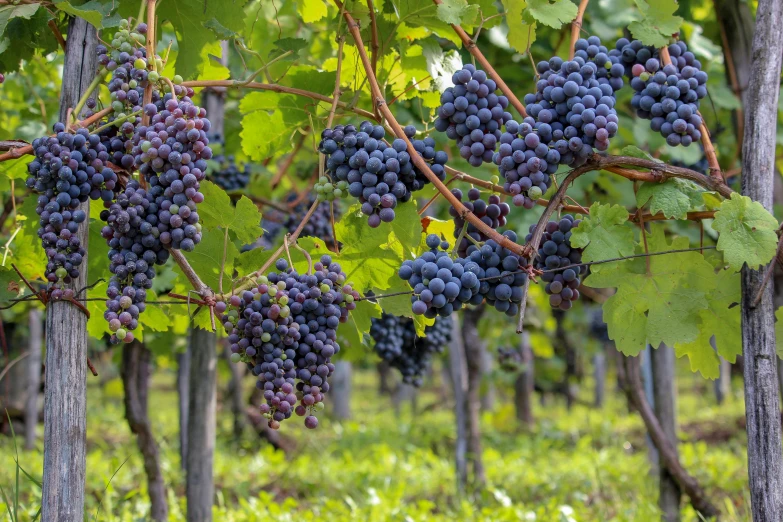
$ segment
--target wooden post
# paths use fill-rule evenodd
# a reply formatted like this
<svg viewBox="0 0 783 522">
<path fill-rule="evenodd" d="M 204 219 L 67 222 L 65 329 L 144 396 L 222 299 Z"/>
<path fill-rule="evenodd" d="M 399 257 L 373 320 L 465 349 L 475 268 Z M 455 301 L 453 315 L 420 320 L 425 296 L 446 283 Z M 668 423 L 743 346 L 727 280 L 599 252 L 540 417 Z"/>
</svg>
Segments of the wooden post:
<svg viewBox="0 0 783 522">
<path fill-rule="evenodd" d="M 675 368 L 675 354 L 671 347 L 662 344 L 656 349 L 651 349 L 652 382 L 654 401 L 654 411 L 663 432 L 674 450 L 675 454 L 677 453 L 675 382 L 674 376 Z M 679 486 L 670 473 L 663 462 L 659 459 L 658 463 L 659 473 L 659 497 L 658 504 L 662 512 L 662 522 L 679 522 L 681 493 Z"/>
<path fill-rule="evenodd" d="M 179 405 L 179 429 L 180 451 L 180 463 L 182 471 L 187 469 L 187 442 L 188 420 L 189 387 L 190 371 L 190 348 L 189 343 L 184 352 L 177 354 L 176 358 L 178 364 L 176 381 Z"/>
<path fill-rule="evenodd" d="M 455 405 L 456 431 L 455 458 L 457 481 L 457 490 L 460 495 L 464 492 L 467 482 L 467 435 L 466 420 L 467 410 L 466 406 L 467 384 L 467 377 L 466 362 L 464 356 L 464 348 L 459 316 L 454 313 L 453 318 L 452 340 L 449 349 L 449 363 L 452 380 Z"/>
<path fill-rule="evenodd" d="M 603 408 L 605 397 L 606 365 L 606 353 L 609 349 L 604 344 L 597 353 L 594 354 L 593 359 L 594 391 L 594 408 Z"/>
<path fill-rule="evenodd" d="M 86 399 L 87 317 L 69 301 L 49 302 L 46 315 L 46 378 L 44 412 L 44 458 L 42 488 L 41 520 L 49 522 L 83 522 L 86 455 Z M 95 50 L 98 42 L 96 29 L 81 18 L 70 18 L 69 23 L 60 104 L 59 120 L 65 123 L 69 107 L 73 108 L 94 77 L 97 59 Z M 80 275 L 70 286 L 78 290 L 87 285 L 88 258 L 86 252 L 80 269 Z M 89 229 L 86 224 L 79 227 L 78 235 L 85 252 L 88 248 Z M 89 201 L 78 206 L 89 216 Z"/>
<path fill-rule="evenodd" d="M 351 404 L 350 406 L 351 392 L 352 366 L 350 362 L 346 361 L 339 361 L 335 363 L 335 370 L 330 389 L 330 393 L 332 397 L 333 414 L 336 419 L 341 420 L 348 420 L 351 416 Z"/>
<path fill-rule="evenodd" d="M 484 312 L 484 307 L 480 306 L 473 309 L 466 309 L 463 314 L 462 334 L 467 370 L 467 413 L 469 458 L 472 464 L 473 471 L 472 484 L 477 489 L 481 489 L 487 480 L 483 463 L 481 441 L 481 402 L 480 393 L 482 374 L 482 362 L 483 342 L 478 332 L 478 322 Z"/>
<path fill-rule="evenodd" d="M 29 327 L 27 374 L 27 399 L 25 407 L 25 449 L 30 450 L 35 447 L 36 431 L 39 418 L 38 400 L 41 381 L 42 346 L 43 336 L 42 314 L 39 308 L 31 308 L 28 315 Z"/>
<path fill-rule="evenodd" d="M 187 522 L 211 522 L 214 491 L 213 472 L 216 420 L 216 394 L 217 360 L 216 333 L 194 327 L 190 333 L 190 374 L 189 391 L 186 480 Z"/>
<path fill-rule="evenodd" d="M 777 375 L 775 325 L 772 284 L 761 290 L 763 275 L 768 267 L 757 271 L 744 267 L 742 271 L 742 328 L 748 464 L 752 513 L 754 522 L 783 520 L 783 457 Z M 752 42 L 750 77 L 745 94 L 745 121 L 742 151 L 742 193 L 763 205 L 768 211 L 772 211 L 778 99 L 783 48 L 783 0 L 761 0 L 757 5 L 755 30 Z"/>
<path fill-rule="evenodd" d="M 514 387 L 515 395 L 515 405 L 516 417 L 525 427 L 532 427 L 534 420 L 532 407 L 534 387 L 534 358 L 530 341 L 530 334 L 524 330 L 520 337 L 520 351 L 522 355 L 522 361 L 525 367 L 516 378 Z"/>
<path fill-rule="evenodd" d="M 246 412 L 244 396 L 243 382 L 242 382 L 247 370 L 247 366 L 243 364 L 235 364 L 230 361 L 230 357 L 231 353 L 230 348 L 226 345 L 223 351 L 224 355 L 224 360 L 228 363 L 231 374 L 227 392 L 231 408 L 233 419 L 233 436 L 236 441 L 241 440 L 246 422 Z"/>
<path fill-rule="evenodd" d="M 159 450 L 152 431 L 148 415 L 148 403 L 149 381 L 151 370 L 151 352 L 140 342 L 135 340 L 131 343 L 122 346 L 122 357 L 121 374 L 124 390 L 125 416 L 131 430 L 136 436 L 138 446 L 143 458 L 145 471 L 148 482 L 148 492 L 150 499 L 150 520 L 162 522 L 168 520 L 168 505 L 166 495 L 166 490 L 159 460 Z"/>
</svg>

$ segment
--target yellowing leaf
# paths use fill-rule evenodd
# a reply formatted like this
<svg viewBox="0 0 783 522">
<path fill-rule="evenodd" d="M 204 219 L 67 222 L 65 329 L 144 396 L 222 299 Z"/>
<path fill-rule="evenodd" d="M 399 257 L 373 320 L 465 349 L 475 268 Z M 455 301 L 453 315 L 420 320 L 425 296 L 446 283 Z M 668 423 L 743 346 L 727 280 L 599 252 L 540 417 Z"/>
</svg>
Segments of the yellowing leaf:
<svg viewBox="0 0 783 522">
<path fill-rule="evenodd" d="M 320 20 L 328 14 L 326 3 L 322 0 L 297 0 L 298 10 L 303 22 L 309 24 Z"/>
</svg>

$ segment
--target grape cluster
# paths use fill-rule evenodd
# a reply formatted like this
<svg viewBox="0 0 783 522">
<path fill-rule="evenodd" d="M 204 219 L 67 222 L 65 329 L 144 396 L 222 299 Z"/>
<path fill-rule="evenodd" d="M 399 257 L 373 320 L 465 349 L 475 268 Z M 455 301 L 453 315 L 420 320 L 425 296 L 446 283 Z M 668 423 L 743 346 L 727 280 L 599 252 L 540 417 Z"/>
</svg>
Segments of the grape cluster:
<svg viewBox="0 0 783 522">
<path fill-rule="evenodd" d="M 295 414 L 305 417 L 305 427 L 312 429 L 319 423 L 313 413 L 321 409 L 324 395 L 329 389 L 328 378 L 335 370 L 330 358 L 341 349 L 336 340 L 336 330 L 340 322 L 346 322 L 350 310 L 355 308 L 359 294 L 348 284 L 339 264 L 332 262 L 331 256 L 325 255 L 314 266 L 314 274 L 299 274 L 282 258 L 275 263 L 277 271 L 258 278 L 258 286 L 230 298 L 228 305 L 224 302 L 217 303 L 216 311 L 221 314 L 232 353 L 232 362 L 246 362 L 259 379 L 257 386 L 264 391 L 265 404 L 261 404 L 261 411 L 269 420 L 271 429 L 279 429 L 280 422 Z"/>
<path fill-rule="evenodd" d="M 672 60 L 671 64 L 663 66 L 656 50 L 645 47 L 638 41 L 630 42 L 626 39 L 619 39 L 616 46 L 625 64 L 630 66 L 631 85 L 635 92 L 631 103 L 639 117 L 649 119 L 651 129 L 660 133 L 670 146 L 682 145 L 687 146 L 701 139 L 701 131 L 702 119 L 698 112 L 700 101 L 707 93 L 707 73 L 701 70 L 701 65 L 684 42 L 678 42 L 669 46 L 668 50 Z"/>
<path fill-rule="evenodd" d="M 302 230 L 299 236 L 307 236 L 322 239 L 327 247 L 332 248 L 335 246 L 335 239 L 333 233 L 330 204 L 326 202 L 321 202 L 316 209 Z M 284 228 L 290 233 L 294 232 L 301 223 L 304 217 L 317 198 L 311 194 L 306 198 L 298 203 L 292 208 L 286 218 L 282 228 Z M 334 217 L 335 221 L 339 220 L 341 213 L 339 202 L 335 201 L 331 203 L 334 210 Z M 298 199 L 298 195 L 294 191 L 286 197 L 289 203 Z"/>
<path fill-rule="evenodd" d="M 582 267 L 573 265 L 581 263 L 582 249 L 572 247 L 570 243 L 573 228 L 582 221 L 569 215 L 565 215 L 558 221 L 549 221 L 546 225 L 534 267 L 545 272 L 540 277 L 546 284 L 545 290 L 549 297 L 550 306 L 564 310 L 570 309 L 579 296 L 580 275 Z M 530 241 L 535 230 L 535 223 L 530 228 L 526 241 Z M 567 266 L 572 266 L 560 271 L 556 270 Z"/>
<path fill-rule="evenodd" d="M 5 80 L 5 75 L 1 73 L 0 74 L 0 84 L 3 84 Z"/>
<path fill-rule="evenodd" d="M 499 311 L 504 312 L 509 316 L 515 316 L 518 312 L 523 296 L 523 286 L 528 282 L 528 273 L 524 270 L 528 263 L 525 258 L 498 244 L 495 240 L 489 239 L 480 247 L 471 244 L 467 251 L 467 261 L 478 267 L 473 270 L 480 281 L 479 292 L 478 296 L 484 299 Z M 506 231 L 502 234 L 513 242 L 517 240 L 516 232 Z M 479 304 L 482 299 L 477 298 L 470 304 Z"/>
<path fill-rule="evenodd" d="M 247 163 L 242 170 L 237 165 L 233 156 L 216 155 L 212 158 L 217 164 L 219 168 L 213 168 L 209 175 L 209 179 L 226 191 L 233 191 L 245 189 L 249 183 L 251 171 Z"/>
<path fill-rule="evenodd" d="M 353 124 L 323 130 L 318 150 L 327 156 L 326 170 L 332 177 L 323 176 L 316 187 L 319 197 L 330 199 L 344 195 L 345 191 L 362 202 L 362 212 L 368 216 L 368 224 L 373 228 L 379 226 L 381 222 L 390 222 L 394 219 L 396 204 L 410 201 L 413 192 L 422 188 L 427 182 L 426 177 L 414 165 L 408 152 L 405 140 L 395 139 L 390 146 L 384 142 L 385 132 L 382 126 L 365 121 L 360 126 L 358 132 Z M 429 164 L 432 171 L 441 180 L 445 179 L 446 152 L 434 150 L 435 142 L 431 137 L 420 140 L 412 139 L 416 132 L 415 126 L 407 126 L 405 132 L 418 154 Z"/>
<path fill-rule="evenodd" d="M 493 157 L 493 162 L 498 165 L 499 171 L 505 181 L 504 189 L 513 195 L 513 204 L 529 209 L 533 208 L 535 201 L 543 195 L 552 184 L 552 176 L 557 170 L 562 157 L 561 150 L 565 156 L 570 150 L 566 141 L 558 140 L 555 144 L 555 148 L 550 148 L 548 143 L 542 142 L 539 133 L 534 130 L 534 124 L 544 128 L 544 137 L 548 136 L 549 129 L 546 124 L 536 124 L 532 118 L 528 117 L 520 124 L 512 120 L 507 122 L 500 140 L 500 147 Z"/>
<path fill-rule="evenodd" d="M 112 201 L 118 180 L 117 176 L 107 165 L 109 156 L 99 137 L 82 128 L 74 134 L 67 133 L 62 122 L 54 125 L 55 137 L 45 137 L 34 140 L 32 146 L 36 157 L 27 165 L 30 176 L 26 179 L 26 186 L 39 195 L 36 211 L 39 216 L 39 235 L 48 260 L 45 272 L 47 280 L 52 284 L 62 280 L 67 283 L 79 276 L 79 269 L 85 252 L 77 235 L 78 225 L 87 219 L 85 212 L 78 209 L 79 204 L 90 198 Z"/>
<path fill-rule="evenodd" d="M 441 352 L 444 346 L 450 342 L 453 323 L 451 317 L 436 317 L 434 324 L 425 328 L 425 337 L 417 337 L 414 323 L 410 318 L 399 317 L 384 313 L 380 319 L 373 318 L 370 333 L 375 342 L 375 350 L 378 355 L 401 373 L 403 382 L 417 387 L 421 386 L 423 377 L 431 365 L 431 359 L 433 354 Z"/>
<path fill-rule="evenodd" d="M 132 152 L 140 173 L 145 176 L 150 186 L 150 194 L 155 197 L 158 208 L 158 226 L 161 242 L 168 248 L 180 249 L 187 252 L 192 251 L 201 239 L 201 228 L 198 222 L 197 204 L 203 202 L 204 196 L 198 191 L 200 182 L 206 177 L 207 161 L 213 156 L 205 133 L 211 128 L 205 110 L 192 103 L 189 95 L 193 93 L 189 89 L 179 101 L 168 92 L 157 104 L 150 104 L 145 108 L 151 116 L 149 127 L 141 126 L 136 127 Z"/>
<path fill-rule="evenodd" d="M 440 97 L 441 105 L 438 110 L 438 118 L 435 122 L 435 129 L 446 134 L 449 138 L 456 141 L 460 147 L 460 155 L 473 166 L 479 166 L 484 162 L 491 162 L 504 123 L 513 117 L 506 110 L 509 102 L 505 96 L 495 94 L 497 87 L 496 81 L 488 78 L 485 72 L 477 69 L 471 64 L 467 64 L 460 70 L 455 72 L 452 77 L 453 86 L 446 89 Z"/>
<path fill-rule="evenodd" d="M 105 317 L 112 332 L 111 343 L 130 342 L 135 338 L 131 332 L 137 328 L 139 314 L 145 310 L 146 304 L 147 290 L 151 288 L 155 274 L 154 266 L 164 264 L 170 255 L 161 242 L 156 199 L 151 193 L 141 188 L 136 180 L 130 179 L 124 191 L 118 193 L 116 201 L 100 213 L 101 217 L 106 223 L 101 232 L 110 249 L 108 255 L 110 262 L 109 270 L 113 274 L 108 284 Z"/>
<path fill-rule="evenodd" d="M 536 93 L 525 95 L 526 112 L 536 121 L 531 124 L 541 142 L 558 151 L 560 155 L 559 162 L 574 167 L 584 164 L 595 148 L 600 151 L 607 150 L 610 138 L 618 131 L 618 119 L 615 109 L 615 91 L 622 87 L 624 67 L 620 66 L 617 56 L 612 56 L 595 35 L 586 40 L 581 39 L 577 42 L 574 60 L 564 61 L 558 57 L 538 63 L 537 68 L 540 78 L 536 86 Z"/>
<path fill-rule="evenodd" d="M 462 307 L 465 303 L 478 304 L 483 299 L 479 293 L 480 283 L 478 274 L 481 270 L 478 264 L 462 258 L 451 259 L 448 254 L 449 243 L 430 233 L 426 239 L 426 244 L 431 249 L 414 260 L 405 260 L 398 272 L 399 277 L 409 282 L 415 294 L 411 296 L 412 311 L 416 314 L 431 318 L 438 316 L 448 316 Z"/>
<path fill-rule="evenodd" d="M 495 229 L 506 224 L 506 217 L 510 211 L 508 204 L 500 202 L 500 198 L 495 194 L 490 195 L 487 201 L 482 200 L 480 191 L 476 188 L 471 188 L 468 192 L 468 201 L 462 204 L 489 227 Z M 448 210 L 455 223 L 455 229 L 454 234 L 455 238 L 459 238 L 467 222 L 467 228 L 457 248 L 458 255 L 464 258 L 469 246 L 473 243 L 466 236 L 470 236 L 475 242 L 483 242 L 488 238 L 472 224 L 466 221 L 453 206 Z M 452 194 L 462 202 L 463 192 L 458 189 L 452 189 Z"/>
</svg>

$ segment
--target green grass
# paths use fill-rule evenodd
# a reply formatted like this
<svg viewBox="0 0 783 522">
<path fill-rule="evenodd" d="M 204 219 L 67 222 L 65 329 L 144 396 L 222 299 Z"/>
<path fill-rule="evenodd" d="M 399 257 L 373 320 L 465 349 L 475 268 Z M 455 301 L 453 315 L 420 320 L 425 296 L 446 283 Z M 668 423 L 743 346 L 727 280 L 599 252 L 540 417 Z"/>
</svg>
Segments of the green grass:
<svg viewBox="0 0 783 522">
<path fill-rule="evenodd" d="M 273 450 L 248 429 L 239 444 L 232 440 L 229 407 L 219 404 L 218 438 L 214 465 L 216 496 L 213 519 L 228 522 L 259 521 L 471 521 L 658 521 L 656 476 L 651 475 L 642 423 L 636 414 L 629 414 L 623 397 L 609 386 L 608 403 L 601 411 L 577 405 L 568 413 L 562 401 L 549 397 L 545 407 L 536 404 L 536 427 L 531 431 L 522 430 L 515 422 L 509 389 L 500 390 L 495 410 L 483 414 L 483 455 L 488 484 L 482 492 L 458 496 L 453 472 L 454 418 L 437 381 L 419 395 L 417 414 L 406 403 L 397 417 L 389 397 L 378 395 L 373 371 L 358 371 L 354 382 L 353 421 L 338 423 L 325 415 L 316 431 L 308 431 L 298 418 L 283 423 L 282 435 L 293 440 L 296 449 L 288 455 Z M 741 395 L 732 396 L 722 407 L 715 406 L 710 383 L 682 371 L 679 380 L 680 454 L 687 469 L 699 479 L 728 522 L 749 520 L 744 431 L 736 423 L 744 414 Z M 132 522 L 145 519 L 148 508 L 142 462 L 124 418 L 120 382 L 112 381 L 101 390 L 96 380 L 89 380 L 87 482 L 86 507 L 89 520 Z M 161 449 L 161 461 L 168 489 L 172 521 L 184 521 L 184 480 L 178 457 L 178 415 L 173 373 L 162 369 L 156 372 L 150 399 L 150 414 Z M 18 522 L 30 521 L 39 509 L 40 488 L 23 476 L 17 489 L 13 441 L 0 436 L 0 484 L 9 496 L 19 494 Z M 35 451 L 19 451 L 19 462 L 34 478 L 42 475 L 41 443 Z M 685 500 L 683 521 L 699 520 Z M 590 399 L 589 382 L 582 388 L 582 399 Z M 0 521 L 7 515 L 6 506 L 0 502 Z"/>
</svg>

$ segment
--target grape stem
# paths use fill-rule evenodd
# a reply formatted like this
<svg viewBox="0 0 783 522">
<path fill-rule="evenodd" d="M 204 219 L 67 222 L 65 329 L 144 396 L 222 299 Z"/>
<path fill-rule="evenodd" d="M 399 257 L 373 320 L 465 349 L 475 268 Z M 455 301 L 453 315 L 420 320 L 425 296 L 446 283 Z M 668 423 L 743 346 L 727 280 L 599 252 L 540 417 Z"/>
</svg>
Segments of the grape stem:
<svg viewBox="0 0 783 522">
<path fill-rule="evenodd" d="M 459 235 L 456 239 L 451 255 L 452 259 L 456 258 L 459 246 L 463 238 L 465 237 L 469 222 L 465 221 L 462 227 Z"/>
<path fill-rule="evenodd" d="M 578 9 L 577 15 L 571 26 L 571 37 L 569 55 L 569 60 L 573 60 L 575 53 L 575 47 L 576 43 L 579 38 L 581 29 L 583 24 L 583 19 L 589 0 L 581 0 Z"/>
<path fill-rule="evenodd" d="M 94 90 L 98 87 L 103 80 L 103 75 L 97 73 L 96 75 L 79 100 L 73 110 L 72 115 L 75 121 L 78 119 L 79 115 L 87 101 L 92 94 Z"/>
<path fill-rule="evenodd" d="M 299 242 L 295 242 L 293 245 L 296 249 L 300 251 L 307 260 L 308 262 L 308 269 L 307 274 L 310 275 L 313 273 L 313 266 L 312 259 L 309 253 L 302 247 L 297 243 Z"/>
<path fill-rule="evenodd" d="M 97 128 L 92 131 L 93 135 L 99 133 L 104 130 L 113 126 L 118 126 L 126 121 L 134 118 L 143 112 L 143 110 L 139 110 L 124 116 L 126 117 L 116 119 Z"/>
</svg>

